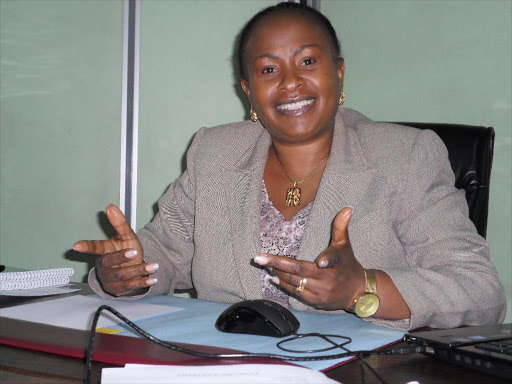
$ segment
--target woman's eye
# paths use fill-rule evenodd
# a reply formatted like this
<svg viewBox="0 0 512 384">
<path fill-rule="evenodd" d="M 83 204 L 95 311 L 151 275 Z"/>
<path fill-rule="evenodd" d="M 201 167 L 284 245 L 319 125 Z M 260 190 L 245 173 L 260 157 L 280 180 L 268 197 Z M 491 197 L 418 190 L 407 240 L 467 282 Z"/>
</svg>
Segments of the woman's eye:
<svg viewBox="0 0 512 384">
<path fill-rule="evenodd" d="M 275 68 L 271 67 L 265 67 L 262 71 L 263 74 L 270 74 L 274 72 L 275 72 Z"/>
<path fill-rule="evenodd" d="M 316 62 L 317 61 L 311 58 L 307 58 L 309 59 L 305 59 L 303 62 L 303 65 L 307 66 L 312 64 Z"/>
</svg>

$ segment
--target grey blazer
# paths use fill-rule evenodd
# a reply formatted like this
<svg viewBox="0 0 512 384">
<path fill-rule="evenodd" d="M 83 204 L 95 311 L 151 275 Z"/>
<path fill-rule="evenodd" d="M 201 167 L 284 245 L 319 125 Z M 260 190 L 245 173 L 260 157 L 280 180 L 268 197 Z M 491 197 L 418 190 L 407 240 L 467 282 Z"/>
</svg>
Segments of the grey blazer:
<svg viewBox="0 0 512 384">
<path fill-rule="evenodd" d="M 435 133 L 389 124 L 377 123 L 352 110 L 341 107 L 336 117 L 333 142 L 330 156 L 302 238 L 298 259 L 313 261 L 329 244 L 332 221 L 341 208 L 351 206 L 354 211 L 349 227 L 350 240 L 356 257 L 363 267 L 383 270 L 391 277 L 411 310 L 411 319 L 402 321 L 370 320 L 390 327 L 409 328 L 428 326 L 443 328 L 502 322 L 505 316 L 506 303 L 503 285 L 494 266 L 490 263 L 488 246 L 468 218 L 468 209 L 463 191 L 454 188 L 454 177 L 444 145 Z M 195 288 L 200 299 L 232 303 L 244 299 L 257 299 L 262 297 L 260 270 L 251 260 L 261 252 L 260 226 L 261 183 L 271 138 L 261 124 L 248 121 L 199 130 L 187 154 L 187 171 L 172 184 L 158 202 L 159 211 L 152 222 L 139 232 L 147 261 L 155 261 L 161 266 L 156 275 L 158 282 L 147 294 L 172 294 L 175 289 Z M 290 307 L 308 312 L 315 310 L 291 297 Z M 90 285 L 105 298 L 110 296 L 102 292 L 94 273 L 90 273 Z"/>
</svg>

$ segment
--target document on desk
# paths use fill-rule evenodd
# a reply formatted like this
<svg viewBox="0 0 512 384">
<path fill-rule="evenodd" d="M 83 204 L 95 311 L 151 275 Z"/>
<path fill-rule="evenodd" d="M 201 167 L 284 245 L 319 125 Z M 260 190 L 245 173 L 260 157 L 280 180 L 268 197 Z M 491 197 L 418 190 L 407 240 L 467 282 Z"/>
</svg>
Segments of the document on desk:
<svg viewBox="0 0 512 384">
<path fill-rule="evenodd" d="M 56 299 L 49 301 L 44 301 L 0 309 L 0 316 L 10 318 L 76 329 L 86 330 L 90 329 L 95 311 L 102 305 L 109 305 L 126 316 L 131 320 L 137 320 L 144 319 L 181 310 L 181 308 L 165 305 L 138 302 L 136 303 L 132 300 L 106 300 L 94 297 L 76 295 L 68 297 Z M 110 326 L 117 324 L 121 322 L 117 317 L 109 312 L 103 311 L 98 322 L 98 328 Z"/>
<path fill-rule="evenodd" d="M 338 382 L 327 377 L 323 373 L 306 368 L 283 365 L 261 364 L 224 365 L 202 366 L 173 366 L 151 365 L 128 364 L 123 368 L 102 368 L 101 384 L 169 384 L 173 383 L 188 384 L 257 384 L 293 383 L 310 384 L 333 384 Z"/>
</svg>

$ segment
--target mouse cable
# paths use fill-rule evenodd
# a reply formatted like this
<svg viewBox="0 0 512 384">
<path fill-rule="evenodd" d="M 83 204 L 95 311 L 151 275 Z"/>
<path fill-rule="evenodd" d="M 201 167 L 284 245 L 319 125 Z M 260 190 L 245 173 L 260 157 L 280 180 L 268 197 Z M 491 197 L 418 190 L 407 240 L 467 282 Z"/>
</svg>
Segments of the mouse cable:
<svg viewBox="0 0 512 384">
<path fill-rule="evenodd" d="M 339 335 L 333 335 L 314 333 L 309 333 L 307 334 L 296 334 L 292 337 L 281 341 L 276 346 L 283 351 L 295 353 L 319 353 L 339 348 L 350 353 L 351 351 L 344 346 L 352 342 L 352 338 Z M 318 337 L 332 345 L 331 347 L 313 350 L 301 350 L 291 349 L 283 347 L 284 344 L 306 337 Z M 366 360 L 364 356 L 360 355 L 358 358 L 377 378 L 382 384 L 387 384 L 387 383 Z M 418 352 L 416 349 L 412 348 L 401 349 L 394 349 L 395 354 L 405 354 Z M 337 338 L 345 340 L 343 343 L 337 343 L 330 338 Z"/>
<path fill-rule="evenodd" d="M 420 352 L 424 352 L 424 347 L 412 347 L 381 351 L 364 350 L 350 351 L 343 347 L 347 352 L 333 355 L 315 356 L 304 357 L 264 353 L 237 353 L 215 354 L 201 352 L 182 347 L 159 339 L 142 329 L 119 312 L 113 308 L 107 305 L 102 305 L 96 311 L 91 326 L 86 354 L 84 384 L 90 384 L 92 363 L 92 357 L 97 324 L 100 315 L 103 310 L 110 312 L 121 320 L 140 335 L 149 340 L 163 347 L 179 352 L 203 358 L 239 359 L 242 358 L 268 358 L 287 361 L 316 361 L 345 358 L 346 357 L 358 357 L 372 355 L 400 354 L 401 355 Z"/>
<path fill-rule="evenodd" d="M 296 334 L 290 338 L 280 341 L 276 346 L 280 349 L 287 352 L 298 353 L 316 353 L 325 352 L 330 350 L 339 348 L 347 352 L 352 352 L 344 346 L 352 342 L 352 339 L 349 337 L 338 335 L 333 335 L 314 333 L 309 333 L 307 334 Z M 283 343 L 284 344 L 303 338 L 307 338 L 308 337 L 317 337 L 323 340 L 329 344 L 331 344 L 331 347 L 321 349 L 309 350 L 297 350 L 283 347 Z M 365 356 L 358 356 L 359 360 L 373 373 L 382 384 L 388 384 L 365 359 Z M 341 343 L 337 343 L 331 339 L 336 338 L 346 340 Z"/>
<path fill-rule="evenodd" d="M 317 353 L 324 352 L 339 348 L 342 348 L 346 345 L 351 343 L 352 339 L 346 336 L 314 333 L 300 334 L 294 333 L 294 336 L 288 338 L 281 341 L 276 344 L 277 348 L 278 348 L 286 352 L 297 353 Z M 332 345 L 329 347 L 320 349 L 306 350 L 301 350 L 286 348 L 283 345 L 294 341 L 300 339 L 310 338 L 311 337 L 317 337 Z M 332 338 L 337 338 L 345 340 L 343 343 L 337 343 L 332 340 Z"/>
</svg>

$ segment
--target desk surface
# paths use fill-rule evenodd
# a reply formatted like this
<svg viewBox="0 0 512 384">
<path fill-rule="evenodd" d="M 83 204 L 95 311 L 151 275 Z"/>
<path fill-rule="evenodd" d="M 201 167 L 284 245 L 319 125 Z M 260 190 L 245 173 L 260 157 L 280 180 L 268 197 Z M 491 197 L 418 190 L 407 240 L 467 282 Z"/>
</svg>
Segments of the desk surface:
<svg viewBox="0 0 512 384">
<path fill-rule="evenodd" d="M 40 384 L 59 383 L 79 383 L 83 381 L 84 363 L 81 359 L 28 350 L 4 345 L 0 345 L 0 383 L 36 383 Z M 506 381 L 475 371 L 466 369 L 419 354 L 403 356 L 389 355 L 371 356 L 364 359 L 387 383 L 407 383 L 411 381 L 418 381 L 422 384 L 437 383 L 487 383 L 491 384 L 506 383 Z M 356 360 L 326 372 L 327 376 L 344 383 L 382 383 L 370 369 L 361 360 Z M 26 303 L 35 299 L 4 297 L 0 297 L 0 307 L 4 307 Z M 101 369 L 112 365 L 94 362 L 92 372 L 92 383 L 100 383 Z M 91 292 L 83 289 L 82 294 L 88 294 Z M 406 345 L 402 343 L 395 346 Z"/>
</svg>

